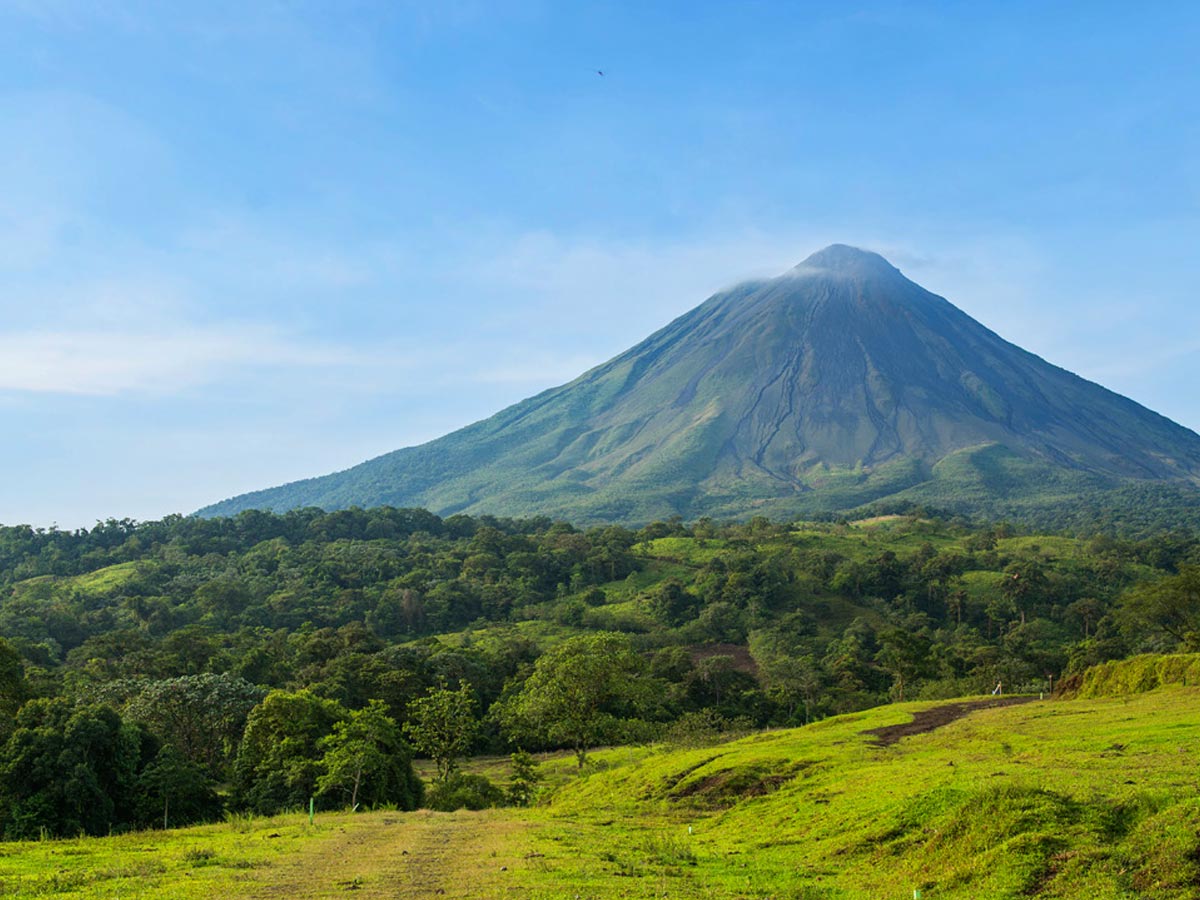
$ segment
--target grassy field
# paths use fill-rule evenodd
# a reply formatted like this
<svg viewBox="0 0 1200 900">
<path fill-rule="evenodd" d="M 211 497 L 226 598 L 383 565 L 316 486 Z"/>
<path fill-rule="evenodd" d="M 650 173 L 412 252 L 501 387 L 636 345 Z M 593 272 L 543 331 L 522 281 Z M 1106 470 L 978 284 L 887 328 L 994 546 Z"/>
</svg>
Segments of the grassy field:
<svg viewBox="0 0 1200 900">
<path fill-rule="evenodd" d="M 1039 703 L 975 713 L 944 727 L 880 749 L 861 732 L 903 719 L 930 704 L 912 704 L 834 719 L 804 730 L 762 734 L 727 746 L 656 756 L 584 780 L 559 792 L 550 810 L 572 827 L 549 832 L 568 851 L 550 855 L 562 884 L 588 883 L 595 896 L 608 896 L 605 888 L 620 871 L 670 883 L 670 896 L 769 897 L 909 897 L 916 888 L 926 897 L 1194 897 L 1200 895 L 1200 798 L 1197 791 L 1200 690 L 1173 688 L 1129 699 Z"/>
<path fill-rule="evenodd" d="M 0 895 L 10 897 L 121 898 L 359 897 L 676 898 L 911 898 L 915 889 L 925 898 L 1196 898 L 1200 891 L 1200 687 L 1170 686 L 1137 695 L 1031 703 L 976 711 L 884 746 L 873 730 L 903 723 L 942 704 L 909 703 L 831 719 L 803 729 L 759 733 L 727 744 L 698 748 L 618 748 L 597 752 L 581 777 L 565 758 L 547 761 L 549 795 L 533 809 L 444 814 L 414 813 L 318 814 L 314 827 L 299 815 L 97 839 L 0 844 Z M 477 768 L 503 781 L 503 760 L 479 760 Z"/>
<path fill-rule="evenodd" d="M 322 898 L 349 895 L 361 898 L 474 897 L 497 896 L 488 885 L 504 871 L 501 853 L 511 852 L 515 832 L 523 827 L 515 817 L 499 812 L 442 814 L 421 811 L 416 813 L 322 814 L 311 827 L 307 815 L 292 815 L 161 832 L 146 832 L 105 838 L 0 844 L 0 896 L 7 898 L 48 897 L 165 900 L 200 898 Z"/>
</svg>

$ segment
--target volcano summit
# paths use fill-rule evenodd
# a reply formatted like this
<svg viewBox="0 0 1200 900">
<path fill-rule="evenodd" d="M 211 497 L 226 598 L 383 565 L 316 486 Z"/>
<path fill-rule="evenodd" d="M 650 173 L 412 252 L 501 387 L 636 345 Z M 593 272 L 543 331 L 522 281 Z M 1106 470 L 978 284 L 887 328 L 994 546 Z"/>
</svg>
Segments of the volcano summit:
<svg viewBox="0 0 1200 900">
<path fill-rule="evenodd" d="M 744 283 L 714 296 L 624 353 L 575 379 L 427 444 L 395 451 L 341 472 L 236 497 L 201 510 L 202 515 L 225 515 L 252 508 L 421 506 L 443 515 L 460 512 L 562 517 L 579 523 L 613 521 L 636 523 L 669 516 L 788 517 L 852 510 L 885 500 L 920 502 L 963 513 L 1023 517 L 1067 503 L 1102 502 L 1108 494 L 1154 484 L 1193 498 L 1200 480 L 1200 436 L 1138 404 L 1058 367 L 1004 340 L 943 299 L 910 281 L 878 254 L 833 244 L 776 278 Z"/>
</svg>

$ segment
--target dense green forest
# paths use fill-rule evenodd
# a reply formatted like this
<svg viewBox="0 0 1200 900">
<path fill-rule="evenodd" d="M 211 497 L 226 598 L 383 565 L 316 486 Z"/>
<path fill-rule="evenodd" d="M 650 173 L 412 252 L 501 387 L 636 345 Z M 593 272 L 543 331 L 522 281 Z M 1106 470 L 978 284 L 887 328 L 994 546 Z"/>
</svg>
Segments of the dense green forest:
<svg viewBox="0 0 1200 900">
<path fill-rule="evenodd" d="M 1163 533 L 1142 539 L 1038 534 L 914 516 L 837 523 L 653 523 L 636 531 L 614 525 L 583 530 L 546 519 L 440 518 L 423 510 L 381 508 L 340 511 L 246 512 L 227 519 L 172 517 L 156 522 L 109 521 L 78 532 L 0 527 L 0 827 L 8 837 L 87 832 L 204 820 L 226 809 L 265 812 L 308 805 L 414 807 L 424 797 L 409 760 L 413 749 L 436 762 L 438 775 L 423 802 L 448 805 L 526 800 L 535 774 L 521 755 L 522 782 L 502 788 L 457 774 L 454 760 L 470 753 L 571 748 L 584 765 L 589 748 L 606 742 L 678 739 L 725 730 L 795 724 L 895 700 L 956 696 L 993 691 L 1045 691 L 1096 663 L 1137 652 L 1200 648 L 1200 541 L 1193 534 Z"/>
</svg>

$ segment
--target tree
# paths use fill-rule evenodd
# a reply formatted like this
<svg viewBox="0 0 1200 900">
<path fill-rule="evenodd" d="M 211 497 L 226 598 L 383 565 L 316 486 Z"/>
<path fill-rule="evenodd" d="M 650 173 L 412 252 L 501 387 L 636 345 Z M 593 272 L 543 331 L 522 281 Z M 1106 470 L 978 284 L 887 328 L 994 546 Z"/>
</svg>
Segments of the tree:
<svg viewBox="0 0 1200 900">
<path fill-rule="evenodd" d="M 678 579 L 671 578 L 658 585 L 647 594 L 647 606 L 650 612 L 656 619 L 669 626 L 677 626 L 695 617 L 699 599 L 687 591 Z"/>
<path fill-rule="evenodd" d="M 794 626 L 789 629 L 760 629 L 750 634 L 749 646 L 761 677 L 772 699 L 783 708 L 786 720 L 792 720 L 799 706 L 803 706 L 803 723 L 807 724 L 813 719 L 813 709 L 822 691 L 825 676 L 820 665 L 797 633 L 802 629 Z M 799 618 L 793 615 L 791 624 Z"/>
<path fill-rule="evenodd" d="M 583 768 L 588 750 L 602 741 L 617 738 L 623 724 L 635 721 L 640 713 L 649 707 L 654 693 L 654 681 L 645 676 L 645 661 L 633 649 L 627 636 L 609 631 L 574 637 L 541 656 L 520 692 L 503 703 L 499 714 L 504 729 L 511 740 L 554 746 L 567 746 L 575 751 L 579 767 Z"/>
<path fill-rule="evenodd" d="M 137 824 L 144 827 L 157 826 L 160 822 L 163 829 L 219 818 L 223 807 L 203 769 L 187 758 L 174 745 L 166 744 L 138 776 L 135 803 Z"/>
<path fill-rule="evenodd" d="M 696 708 L 710 707 L 721 709 L 725 703 L 733 701 L 735 705 L 747 692 L 756 688 L 758 684 L 753 677 L 735 666 L 733 657 L 725 654 L 716 654 L 700 659 L 684 679 L 683 684 L 688 701 Z"/>
<path fill-rule="evenodd" d="M 13 729 L 16 715 L 23 702 L 27 699 L 29 692 L 22 660 L 20 654 L 7 641 L 0 637 L 0 742 L 9 736 Z"/>
<path fill-rule="evenodd" d="M 878 636 L 870 624 L 862 618 L 855 618 L 840 637 L 831 641 L 821 662 L 822 668 L 828 673 L 831 683 L 830 701 L 834 712 L 845 712 L 881 702 L 880 694 L 886 686 L 884 673 L 875 665 L 875 656 L 878 651 Z"/>
<path fill-rule="evenodd" d="M 1083 628 L 1083 636 L 1086 641 L 1091 638 L 1093 625 L 1102 617 L 1105 611 L 1104 606 L 1099 600 L 1089 597 L 1082 597 L 1071 603 L 1067 608 L 1067 612 L 1079 621 Z"/>
<path fill-rule="evenodd" d="M 337 702 L 317 697 L 309 691 L 288 692 L 273 691 L 250 713 L 235 763 L 232 795 L 235 807 L 270 816 L 284 809 L 304 807 L 316 791 L 317 780 L 324 770 L 321 764 L 323 752 L 318 745 L 321 739 L 332 733 L 335 724 L 348 717 L 348 711 Z"/>
<path fill-rule="evenodd" d="M 515 806 L 529 806 L 536 795 L 538 783 L 542 780 L 542 773 L 538 771 L 538 764 L 531 754 L 524 750 L 515 752 L 511 756 L 512 770 L 507 791 L 508 800 Z"/>
<path fill-rule="evenodd" d="M 75 706 L 63 698 L 30 700 L 20 711 L 14 731 L 0 754 L 0 812 L 6 839 L 33 838 L 44 832 L 57 836 L 86 834 L 99 835 L 132 823 L 135 786 L 138 774 L 153 742 L 139 727 L 123 723 L 115 711 L 103 706 Z"/>
<path fill-rule="evenodd" d="M 1043 598 L 1050 584 L 1041 561 L 1029 559 L 1011 563 L 1005 569 L 1000 581 L 1000 589 L 1002 594 L 1011 604 L 1020 617 L 1020 624 L 1025 625 L 1027 614 L 1032 606 Z"/>
<path fill-rule="evenodd" d="M 385 703 L 373 699 L 364 709 L 351 712 L 348 717 L 334 724 L 332 734 L 320 740 L 317 746 L 324 752 L 319 763 L 323 773 L 317 778 L 316 787 L 322 794 L 339 794 L 346 798 L 352 810 L 364 805 L 394 804 L 403 809 L 413 809 L 419 804 L 422 792 L 420 782 L 411 768 L 411 757 L 395 722 L 387 715 Z"/>
<path fill-rule="evenodd" d="M 876 656 L 876 661 L 893 676 L 893 693 L 898 701 L 904 702 L 906 687 L 921 674 L 926 662 L 930 648 L 930 643 L 927 637 L 920 632 L 909 628 L 893 627 L 879 633 L 880 649 Z"/>
<path fill-rule="evenodd" d="M 409 720 L 402 728 L 418 751 L 427 755 L 436 763 L 438 781 L 446 782 L 457 767 L 457 760 L 467 752 L 478 731 L 479 723 L 474 713 L 475 703 L 471 685 L 464 680 L 456 691 L 449 690 L 443 681 L 440 687 L 430 689 L 426 695 L 413 701 L 408 708 Z"/>
<path fill-rule="evenodd" d="M 224 674 L 202 674 L 148 682 L 125 704 L 124 713 L 127 718 L 144 724 L 167 743 L 175 747 L 186 760 L 200 767 L 212 777 L 222 778 L 240 740 L 249 712 L 264 698 L 265 690 L 235 676 Z"/>
<path fill-rule="evenodd" d="M 1128 626 L 1150 630 L 1173 638 L 1189 652 L 1200 651 L 1200 566 L 1180 566 L 1179 573 L 1135 588 L 1121 598 L 1121 615 Z"/>
</svg>

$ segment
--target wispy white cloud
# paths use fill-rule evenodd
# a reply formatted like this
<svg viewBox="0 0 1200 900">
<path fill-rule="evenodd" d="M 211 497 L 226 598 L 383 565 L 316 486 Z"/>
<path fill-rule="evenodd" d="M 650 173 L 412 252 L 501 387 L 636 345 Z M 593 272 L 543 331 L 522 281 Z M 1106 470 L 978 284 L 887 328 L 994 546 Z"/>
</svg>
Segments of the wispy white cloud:
<svg viewBox="0 0 1200 900">
<path fill-rule="evenodd" d="M 133 392 L 165 394 L 221 379 L 254 367 L 308 367 L 344 364 L 349 358 L 344 351 L 295 342 L 267 327 L 224 325 L 160 331 L 39 331 L 0 333 L 0 390 L 39 393 L 108 396 Z"/>
<path fill-rule="evenodd" d="M 663 325 L 712 294 L 744 279 L 776 275 L 839 236 L 826 230 L 813 228 L 763 233 L 752 229 L 674 239 L 622 239 L 559 235 L 546 231 L 530 231 L 514 235 L 475 234 L 463 242 L 476 263 L 457 275 L 475 294 L 491 295 L 500 300 L 487 310 L 486 321 L 504 328 L 518 324 L 548 338 L 551 333 L 606 346 L 614 353 Z"/>
</svg>

